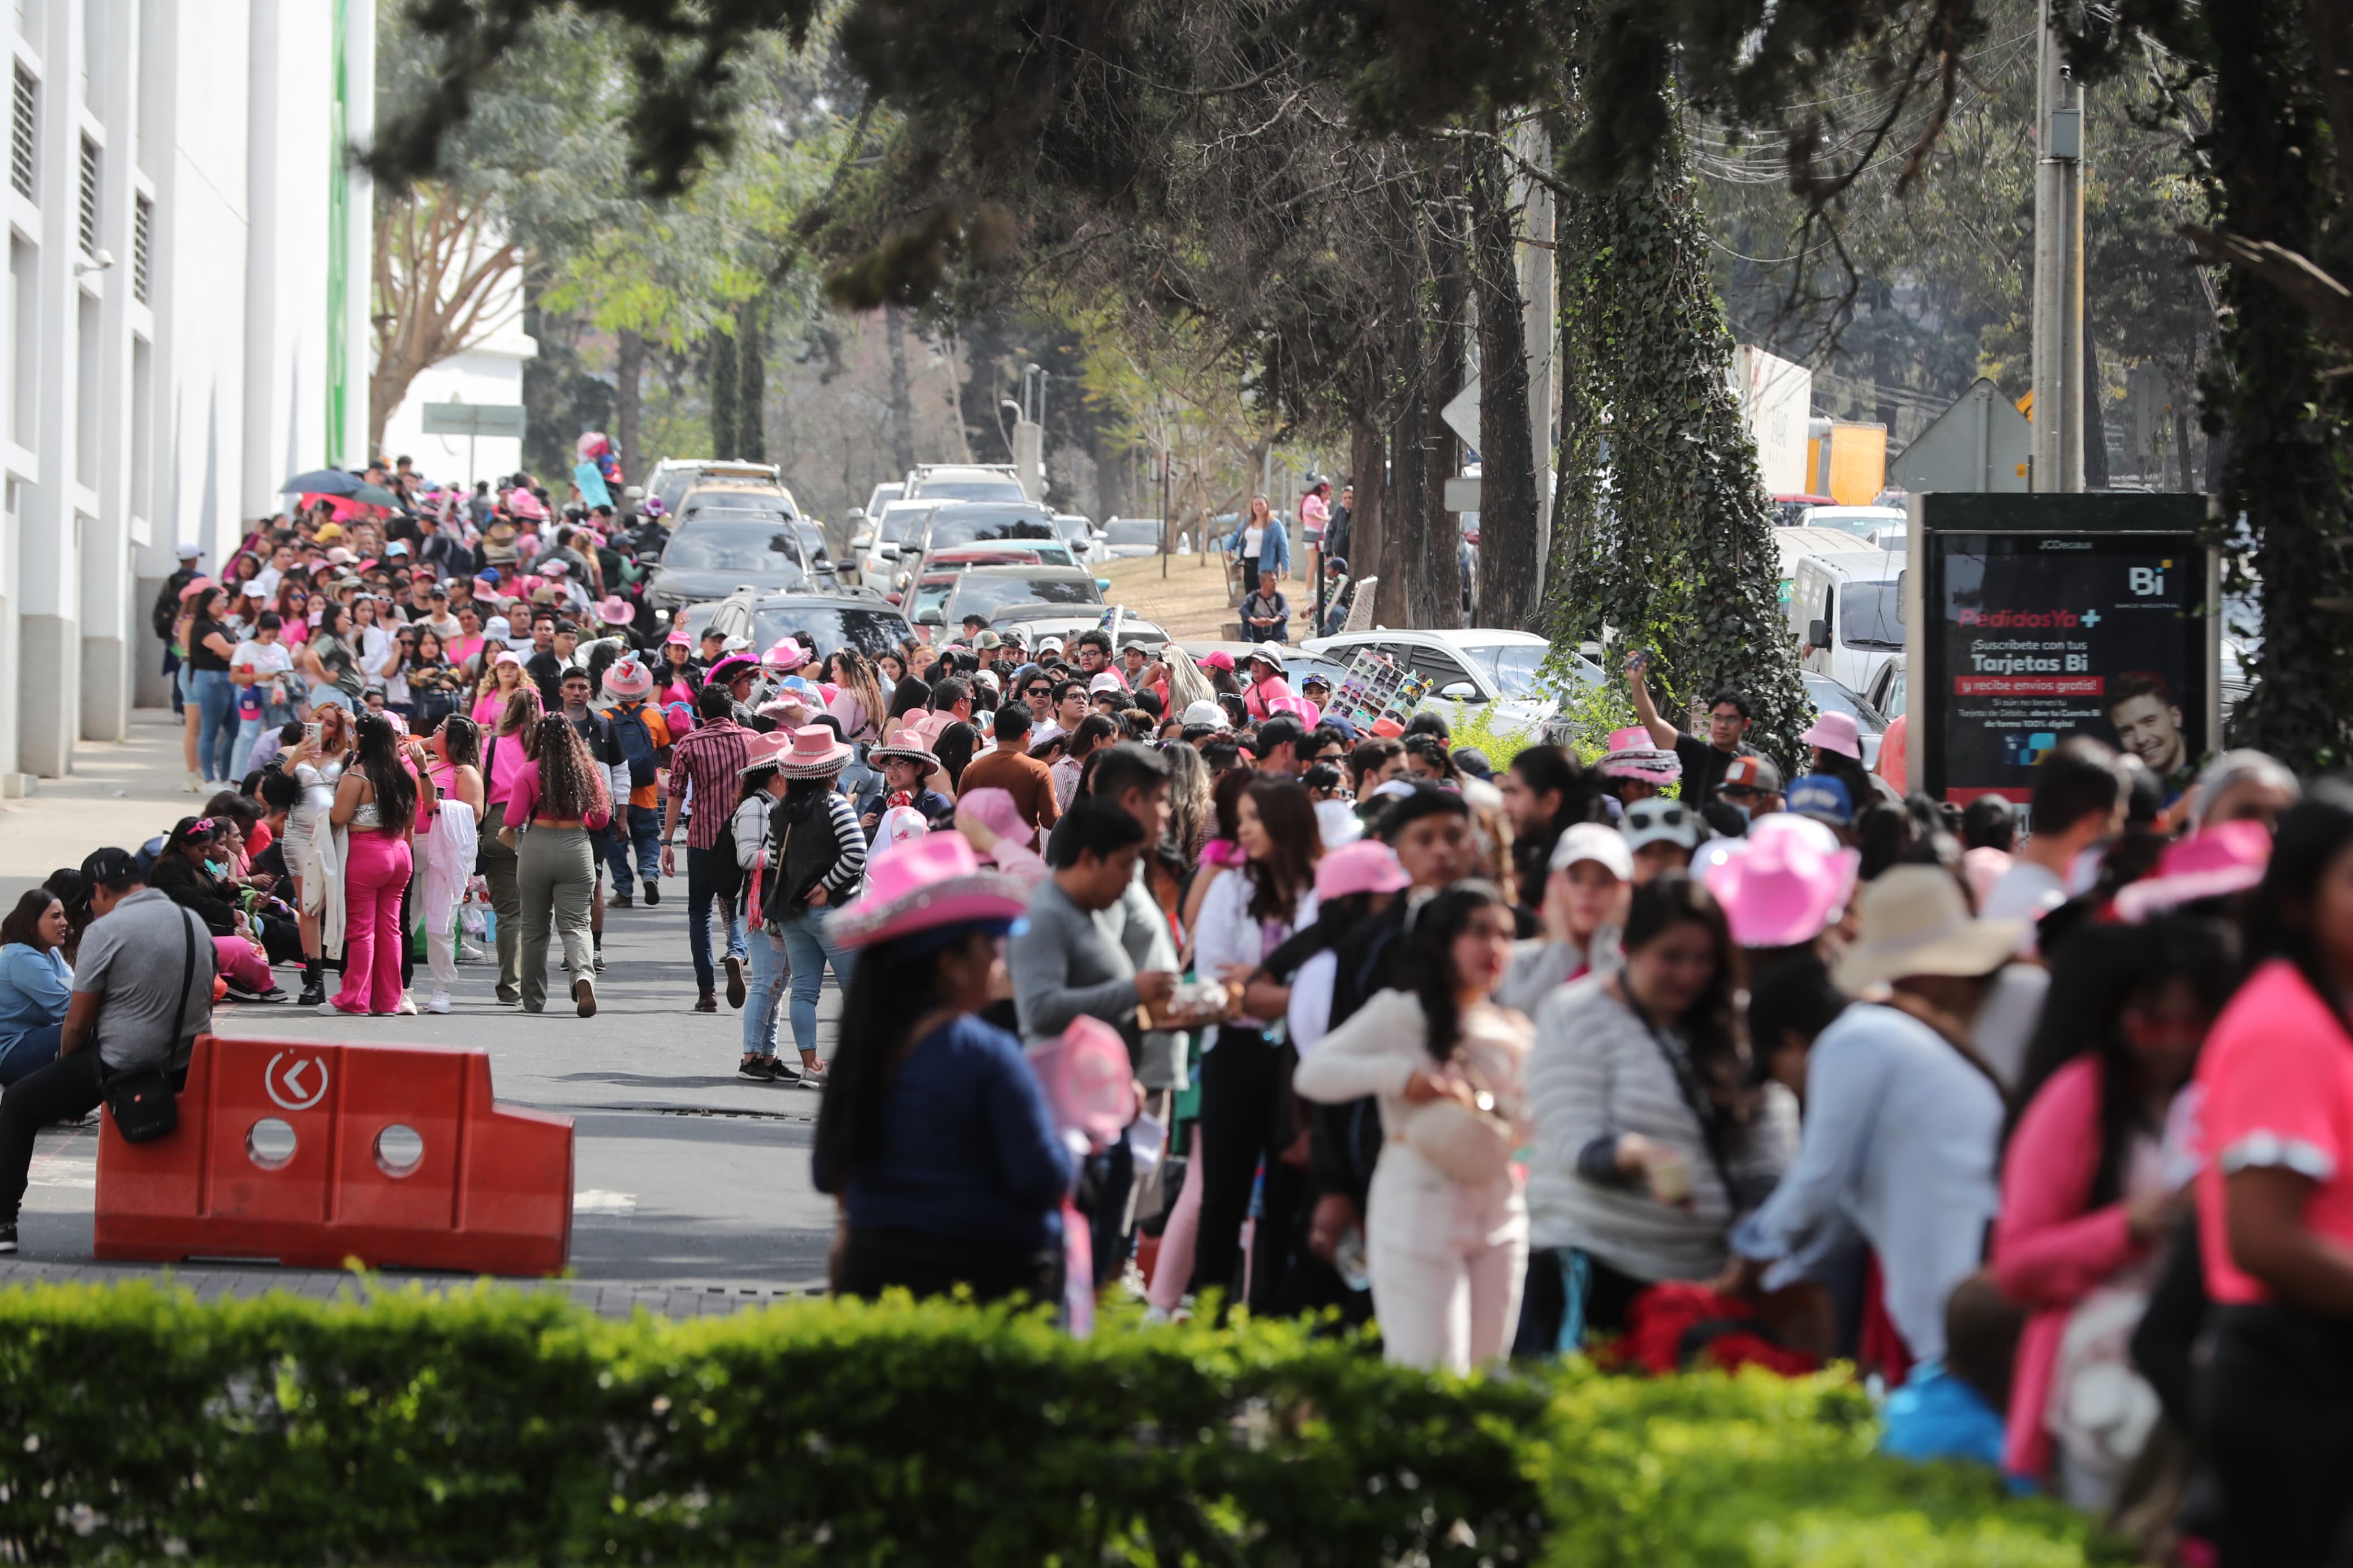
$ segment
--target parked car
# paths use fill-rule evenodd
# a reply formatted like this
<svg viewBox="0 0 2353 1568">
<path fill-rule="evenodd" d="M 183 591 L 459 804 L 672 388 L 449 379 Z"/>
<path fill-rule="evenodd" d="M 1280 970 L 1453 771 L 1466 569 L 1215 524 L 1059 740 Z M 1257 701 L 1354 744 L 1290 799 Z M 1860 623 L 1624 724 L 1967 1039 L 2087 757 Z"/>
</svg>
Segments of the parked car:
<svg viewBox="0 0 2353 1568">
<path fill-rule="evenodd" d="M 895 608 L 868 594 L 754 594 L 693 604 L 682 611 L 678 620 L 695 639 L 726 605 L 732 623 L 747 623 L 753 650 L 764 650 L 788 636 L 797 637 L 823 654 L 849 647 L 871 658 L 891 651 L 914 635 L 912 626 Z"/>
<path fill-rule="evenodd" d="M 1053 524 L 1077 561 L 1083 563 L 1093 559 L 1100 537 L 1091 519 L 1081 515 L 1056 512 L 1051 514 Z"/>
<path fill-rule="evenodd" d="M 1135 519 L 1113 517 L 1106 521 L 1101 533 L 1098 559 L 1121 559 L 1154 555 L 1161 552 L 1162 521 L 1157 519 Z"/>
<path fill-rule="evenodd" d="M 647 479 L 646 495 L 660 499 L 668 511 L 674 515 L 687 489 L 701 480 L 730 479 L 781 485 L 781 471 L 776 466 L 733 459 L 699 459 L 673 458 L 662 460 Z"/>
<path fill-rule="evenodd" d="M 1306 639 L 1302 648 L 1345 667 L 1366 649 L 1387 658 L 1412 674 L 1429 678 L 1432 689 L 1421 706 L 1446 712 L 1456 704 L 1493 705 L 1496 726 L 1506 732 L 1535 734 L 1560 705 L 1541 671 L 1553 648 L 1548 640 L 1533 634 L 1493 628 L 1438 630 L 1373 630 Z M 1588 687 L 1604 683 L 1599 667 L 1580 654 L 1570 656 L 1570 678 Z"/>
<path fill-rule="evenodd" d="M 1885 550 L 1804 556 L 1797 561 L 1788 610 L 1789 629 L 1799 644 L 1801 668 L 1827 675 L 1855 692 L 1868 691 L 1882 665 L 1902 657 L 1905 645 L 1902 598 L 1905 552 Z"/>
<path fill-rule="evenodd" d="M 906 481 L 903 500 L 1002 501 L 1030 504 L 1014 467 L 1008 465 L 939 464 L 919 465 Z"/>
<path fill-rule="evenodd" d="M 1866 768 L 1875 765 L 1888 720 L 1883 712 L 1862 695 L 1825 675 L 1810 671 L 1802 674 L 1808 695 L 1818 712 L 1845 712 L 1856 721 Z M 1890 668 L 1901 668 L 1899 659 Z"/>
<path fill-rule="evenodd" d="M 913 561 L 909 572 L 919 577 L 940 570 L 963 570 L 974 565 L 1008 565 L 1026 564 L 1076 568 L 1080 563 L 1068 544 L 1059 539 L 1017 539 L 974 544 L 936 545 L 915 559 L 902 551 L 902 562 Z"/>
<path fill-rule="evenodd" d="M 959 627 L 968 616 L 978 614 L 993 625 L 1003 619 L 1023 618 L 1041 605 L 1058 614 L 1077 606 L 1103 606 L 1103 582 L 1084 568 L 1037 566 L 974 566 L 956 575 L 940 612 L 942 625 Z"/>
<path fill-rule="evenodd" d="M 1908 526 L 1908 514 L 1903 507 L 1872 506 L 1852 506 L 1831 504 L 1808 507 L 1798 521 L 1802 526 L 1832 530 L 1869 542 L 1892 528 L 1900 533 Z"/>
<path fill-rule="evenodd" d="M 645 589 L 645 602 L 659 614 L 676 615 L 690 605 L 720 599 L 742 587 L 767 594 L 812 590 L 813 570 L 801 536 L 789 519 L 723 515 L 690 520 L 676 530 Z"/>
<path fill-rule="evenodd" d="M 901 562 L 918 561 L 938 549 L 994 543 L 1038 542 L 1068 550 L 1049 510 L 1028 502 L 984 501 L 948 501 L 933 506 L 901 550 Z"/>
<path fill-rule="evenodd" d="M 707 478 L 697 480 L 685 489 L 676 508 L 665 519 L 666 524 L 673 530 L 693 518 L 728 516 L 802 518 L 803 514 L 787 488 L 776 481 Z"/>
<path fill-rule="evenodd" d="M 861 583 L 870 586 L 889 586 L 903 569 L 901 563 L 905 551 L 913 542 L 930 513 L 939 503 L 894 499 L 862 521 L 849 542 L 853 569 Z"/>
<path fill-rule="evenodd" d="M 1020 634 L 1027 647 L 1034 650 L 1045 637 L 1060 637 L 1067 644 L 1081 633 L 1102 626 L 1104 616 L 1101 608 L 1073 613 L 1059 606 L 1039 604 L 1008 606 L 993 627 L 1003 635 Z M 1169 641 L 1166 632 L 1156 624 L 1131 616 L 1124 617 L 1114 641 L 1118 648 L 1139 644 L 1155 653 Z"/>
</svg>

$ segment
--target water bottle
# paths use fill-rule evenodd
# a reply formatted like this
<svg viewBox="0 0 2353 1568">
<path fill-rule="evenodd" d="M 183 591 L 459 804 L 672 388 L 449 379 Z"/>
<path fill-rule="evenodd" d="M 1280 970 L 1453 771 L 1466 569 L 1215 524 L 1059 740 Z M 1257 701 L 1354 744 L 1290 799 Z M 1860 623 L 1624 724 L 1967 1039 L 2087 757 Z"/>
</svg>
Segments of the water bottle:
<svg viewBox="0 0 2353 1568">
<path fill-rule="evenodd" d="M 1366 1264 L 1366 1242 L 1361 1227 L 1351 1226 L 1339 1239 L 1335 1247 L 1334 1265 L 1343 1282 L 1353 1292 L 1363 1292 L 1369 1289 L 1369 1276 Z"/>
</svg>

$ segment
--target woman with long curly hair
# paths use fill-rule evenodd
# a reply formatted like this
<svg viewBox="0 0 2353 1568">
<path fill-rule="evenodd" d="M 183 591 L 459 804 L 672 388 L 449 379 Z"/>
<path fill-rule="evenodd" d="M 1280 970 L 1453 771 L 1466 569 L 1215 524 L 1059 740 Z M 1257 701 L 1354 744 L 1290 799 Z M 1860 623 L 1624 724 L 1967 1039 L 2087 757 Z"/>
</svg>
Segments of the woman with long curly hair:
<svg viewBox="0 0 2353 1568">
<path fill-rule="evenodd" d="M 855 745 L 876 741 L 887 709 L 874 666 L 861 654 L 852 649 L 840 649 L 828 657 L 823 667 L 826 679 L 835 685 L 838 692 L 827 709 L 841 725 L 843 738 Z"/>
<path fill-rule="evenodd" d="M 353 759 L 341 774 L 329 820 L 347 832 L 344 879 L 347 916 L 344 981 L 339 994 L 326 1005 L 343 1015 L 389 1016 L 403 1010 L 401 907 L 414 863 L 408 837 L 417 819 L 438 814 L 438 793 L 424 771 L 427 760 L 420 744 L 406 738 L 388 717 L 370 714 L 356 720 Z"/>
<path fill-rule="evenodd" d="M 521 1009 L 541 1014 L 546 1002 L 545 963 L 552 925 L 565 950 L 577 1016 L 593 1016 L 596 1009 L 590 903 L 596 881 L 596 857 L 591 837 L 610 825 L 612 805 L 607 772 L 594 762 L 573 724 L 560 713 L 543 716 L 529 735 L 528 758 L 514 774 L 500 837 L 516 852 L 516 882 L 521 902 Z"/>
</svg>

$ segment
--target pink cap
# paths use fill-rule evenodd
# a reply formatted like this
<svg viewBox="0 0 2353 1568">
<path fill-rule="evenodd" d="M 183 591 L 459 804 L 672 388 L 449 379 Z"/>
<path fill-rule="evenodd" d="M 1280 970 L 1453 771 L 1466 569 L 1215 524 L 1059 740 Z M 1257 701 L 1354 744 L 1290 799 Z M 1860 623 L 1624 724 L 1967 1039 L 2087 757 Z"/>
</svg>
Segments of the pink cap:
<svg viewBox="0 0 2353 1568">
<path fill-rule="evenodd" d="M 694 644 L 682 625 L 674 626 L 664 640 L 665 646 L 678 646 L 691 648 Z"/>
<path fill-rule="evenodd" d="M 1862 753 L 1858 723 L 1852 715 L 1835 711 L 1819 712 L 1813 724 L 1799 736 L 1800 742 L 1860 761 Z"/>
<path fill-rule="evenodd" d="M 1394 850 L 1384 843 L 1366 838 L 1324 854 L 1316 866 L 1315 890 L 1319 902 L 1362 893 L 1395 892 L 1405 889 L 1411 882 Z"/>
<path fill-rule="evenodd" d="M 1840 847 L 1833 833 L 1820 823 L 1778 812 L 1757 821 L 1748 836 L 1703 873 L 1703 881 L 1725 909 L 1735 942 L 1750 948 L 1785 947 L 1809 942 L 1820 933 L 1843 909 L 1854 885 L 1860 858 L 1856 851 Z"/>
<path fill-rule="evenodd" d="M 1032 826 L 1023 818 L 1010 793 L 1003 788 L 979 787 L 966 791 L 956 803 L 955 812 L 958 821 L 973 820 L 999 837 L 1012 839 L 1015 843 L 1026 846 L 1031 843 L 1036 833 Z"/>
<path fill-rule="evenodd" d="M 1235 662 L 1231 654 L 1222 649 L 1213 651 L 1198 661 L 1200 667 L 1230 672 L 1235 668 Z"/>
</svg>

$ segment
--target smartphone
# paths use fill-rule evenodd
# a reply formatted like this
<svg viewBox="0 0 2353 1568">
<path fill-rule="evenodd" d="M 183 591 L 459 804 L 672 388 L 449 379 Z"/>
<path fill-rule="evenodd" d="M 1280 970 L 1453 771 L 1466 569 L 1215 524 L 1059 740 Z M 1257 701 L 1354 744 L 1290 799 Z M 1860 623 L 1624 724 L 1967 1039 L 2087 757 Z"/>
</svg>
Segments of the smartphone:
<svg viewBox="0 0 2353 1568">
<path fill-rule="evenodd" d="M 315 746 L 320 741 L 322 729 L 322 721 L 307 721 L 304 727 L 304 737 L 306 743 Z"/>
</svg>

